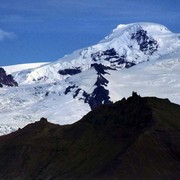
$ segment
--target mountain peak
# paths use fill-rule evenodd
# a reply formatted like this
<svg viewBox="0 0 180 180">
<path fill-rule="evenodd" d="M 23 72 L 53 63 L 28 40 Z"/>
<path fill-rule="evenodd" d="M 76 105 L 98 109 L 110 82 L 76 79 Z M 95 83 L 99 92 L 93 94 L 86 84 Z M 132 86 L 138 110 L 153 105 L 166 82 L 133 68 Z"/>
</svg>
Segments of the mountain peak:
<svg viewBox="0 0 180 180">
<path fill-rule="evenodd" d="M 41 66 L 31 67 L 18 71 L 20 67 L 16 66 L 16 71 L 11 71 L 14 78 L 18 84 L 18 88 L 7 88 L 9 87 L 0 88 L 0 119 L 3 119 L 0 123 L 0 134 L 7 133 L 34 121 L 42 116 L 56 120 L 52 122 L 60 124 L 71 124 L 88 112 L 93 109 L 102 104 L 110 104 L 124 97 L 128 97 L 132 91 L 136 91 L 140 93 L 144 96 L 158 96 L 162 98 L 168 97 L 173 102 L 180 103 L 179 87 L 180 83 L 179 75 L 180 63 L 179 59 L 180 55 L 180 42 L 179 35 L 170 32 L 165 26 L 153 23 L 131 23 L 133 24 L 120 25 L 108 36 L 102 41 L 92 46 L 78 50 L 69 55 L 63 57 L 54 62 L 48 63 Z M 64 117 L 59 119 L 58 117 Z"/>
<path fill-rule="evenodd" d="M 127 28 L 131 29 L 132 28 L 136 29 L 141 27 L 142 28 L 146 30 L 150 30 L 150 29 L 154 31 L 169 32 L 171 32 L 167 27 L 161 24 L 149 22 L 135 22 L 137 23 L 124 24 L 120 24 L 117 26 L 118 27 L 114 29 L 113 32 L 119 30 L 121 30 L 125 28 L 127 29 Z"/>
<path fill-rule="evenodd" d="M 39 82 L 53 82 L 59 80 L 61 80 L 91 68 L 91 65 L 95 63 L 100 63 L 105 66 L 113 69 L 118 70 L 130 67 L 139 63 L 151 60 L 155 60 L 170 53 L 175 52 L 180 45 L 180 41 L 178 36 L 170 31 L 164 26 L 159 24 L 153 23 L 147 23 L 133 23 L 125 25 L 120 24 L 113 31 L 111 34 L 98 43 L 92 46 L 82 49 L 76 51 L 69 55 L 67 55 L 57 61 L 48 64 L 28 71 L 26 75 L 22 78 L 20 73 L 15 75 L 19 83 L 28 84 Z M 169 43 L 171 43 L 171 48 L 169 48 Z"/>
<path fill-rule="evenodd" d="M 172 33 L 168 28 L 163 25 L 155 23 L 143 22 L 136 22 L 138 23 L 123 24 L 119 24 L 112 32 L 109 36 L 105 37 L 105 39 L 100 42 L 106 42 L 115 38 L 121 37 L 122 35 L 127 36 L 128 34 L 132 34 L 140 30 L 144 30 L 148 32 L 148 34 L 153 35 L 154 33 L 154 35 L 166 33 Z"/>
</svg>

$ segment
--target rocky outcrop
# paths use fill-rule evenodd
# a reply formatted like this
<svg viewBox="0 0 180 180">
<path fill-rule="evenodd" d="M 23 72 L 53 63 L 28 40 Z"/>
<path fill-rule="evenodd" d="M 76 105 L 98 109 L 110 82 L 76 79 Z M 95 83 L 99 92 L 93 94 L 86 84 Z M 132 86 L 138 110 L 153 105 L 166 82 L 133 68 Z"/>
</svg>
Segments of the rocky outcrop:
<svg viewBox="0 0 180 180">
<path fill-rule="evenodd" d="M 5 70 L 2 68 L 0 68 L 0 87 L 3 87 L 3 85 L 10 86 L 18 86 L 18 83 L 13 79 L 12 75 L 8 74 L 10 75 L 7 75 Z"/>
</svg>

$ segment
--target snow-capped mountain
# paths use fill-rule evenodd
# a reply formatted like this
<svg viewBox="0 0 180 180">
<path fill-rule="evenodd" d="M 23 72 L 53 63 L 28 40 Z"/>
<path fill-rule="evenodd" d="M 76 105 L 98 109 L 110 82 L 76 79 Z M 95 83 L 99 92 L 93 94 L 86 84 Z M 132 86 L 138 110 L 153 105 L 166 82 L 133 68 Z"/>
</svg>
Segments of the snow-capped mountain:
<svg viewBox="0 0 180 180">
<path fill-rule="evenodd" d="M 39 81 L 47 83 L 48 82 L 52 82 L 63 79 L 86 70 L 90 68 L 92 64 L 96 63 L 100 63 L 112 69 L 116 69 L 117 70 L 130 67 L 141 62 L 152 60 L 156 59 L 166 54 L 172 53 L 176 50 L 179 45 L 179 39 L 177 35 L 170 32 L 167 28 L 163 26 L 158 24 L 148 23 L 135 23 L 133 24 L 123 25 L 119 25 L 110 35 L 106 37 L 96 45 L 79 50 L 76 51 L 70 55 L 65 56 L 57 61 L 33 70 L 34 71 L 23 72 L 24 76 L 22 78 L 22 72 L 19 74 L 15 74 L 15 78 L 19 83 L 24 84 L 31 83 Z"/>
<path fill-rule="evenodd" d="M 70 55 L 67 55 L 52 63 L 39 64 L 39 66 L 27 69 L 28 65 L 24 68 L 13 70 L 14 69 L 4 67 L 4 69 L 12 73 L 19 86 L 17 87 L 4 87 L 0 89 L 0 134 L 7 133 L 34 121 L 39 119 L 43 116 L 48 118 L 51 122 L 62 124 L 67 124 L 72 123 L 78 120 L 90 110 L 101 104 L 111 103 L 129 95 L 135 90 L 142 95 L 147 96 L 156 96 L 169 99 L 174 102 L 180 104 L 180 95 L 179 91 L 180 85 L 179 73 L 180 65 L 180 40 L 179 35 L 173 33 L 165 27 L 161 25 L 152 23 L 135 23 L 126 25 L 119 25 L 110 35 L 106 37 L 97 44 L 74 52 Z"/>
</svg>

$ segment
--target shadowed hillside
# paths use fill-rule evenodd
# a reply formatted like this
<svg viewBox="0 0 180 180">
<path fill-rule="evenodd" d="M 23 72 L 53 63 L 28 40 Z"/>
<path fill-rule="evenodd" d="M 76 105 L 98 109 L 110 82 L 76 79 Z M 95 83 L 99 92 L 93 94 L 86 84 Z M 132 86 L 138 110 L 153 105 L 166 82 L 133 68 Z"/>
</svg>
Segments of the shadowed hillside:
<svg viewBox="0 0 180 180">
<path fill-rule="evenodd" d="M 148 98 L 142 98 L 133 92 L 133 96 L 109 105 L 103 105 L 93 110 L 76 123 L 71 125 L 62 126 L 49 123 L 44 117 L 37 123 L 27 125 L 26 127 L 8 135 L 0 137 L 0 180 L 15 179 L 39 179 L 47 180 L 62 179 L 120 179 L 124 180 L 129 179 L 164 179 L 175 180 L 180 178 L 180 106 L 173 104 L 167 99 L 159 99 L 154 97 Z"/>
</svg>

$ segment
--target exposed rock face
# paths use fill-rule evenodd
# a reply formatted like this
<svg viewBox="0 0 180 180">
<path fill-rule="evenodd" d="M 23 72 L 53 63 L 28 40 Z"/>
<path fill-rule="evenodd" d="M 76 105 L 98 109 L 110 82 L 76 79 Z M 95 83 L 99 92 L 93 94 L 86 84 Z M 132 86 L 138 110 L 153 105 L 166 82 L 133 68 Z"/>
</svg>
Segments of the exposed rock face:
<svg viewBox="0 0 180 180">
<path fill-rule="evenodd" d="M 108 49 L 104 51 L 99 51 L 95 53 L 91 54 L 91 57 L 94 62 L 99 62 L 97 61 L 103 60 L 108 61 L 110 63 L 110 67 L 108 67 L 106 68 L 117 70 L 115 69 L 122 68 L 129 68 L 137 64 L 134 62 L 129 62 L 127 59 L 127 55 L 125 54 L 119 55 L 113 47 L 112 49 Z"/>
<path fill-rule="evenodd" d="M 103 75 L 107 74 L 109 73 L 105 71 L 111 68 L 105 66 L 101 64 L 97 64 L 95 63 L 91 65 L 91 68 L 94 68 L 97 73 L 97 77 L 95 80 L 94 85 L 94 89 L 92 93 L 89 93 L 83 90 L 76 85 L 74 84 L 69 86 L 65 89 L 64 94 L 69 94 L 67 93 L 73 92 L 73 98 L 79 98 L 78 95 L 81 94 L 83 95 L 79 97 L 81 98 L 79 99 L 83 99 L 86 104 L 87 102 L 92 110 L 100 105 L 105 104 L 111 104 L 112 102 L 110 99 L 109 92 L 106 88 L 109 82 Z"/>
<path fill-rule="evenodd" d="M 60 71 L 58 71 L 60 75 L 74 75 L 80 73 L 81 73 L 81 71 L 80 67 L 75 68 L 73 69 L 74 68 L 70 69 L 58 70 Z"/>
<path fill-rule="evenodd" d="M 152 55 L 156 50 L 157 52 L 158 46 L 158 44 L 156 40 L 151 37 L 150 38 L 147 34 L 147 31 L 146 31 L 142 29 L 143 30 L 140 30 L 135 33 L 133 33 L 131 39 L 136 39 L 138 43 L 139 47 L 139 48 L 143 53 L 147 55 Z"/>
<path fill-rule="evenodd" d="M 110 100 L 109 91 L 106 89 L 107 85 L 110 82 L 102 75 L 107 74 L 109 74 L 105 71 L 109 69 L 109 67 L 105 67 L 104 65 L 100 64 L 92 64 L 91 67 L 92 67 L 96 70 L 97 74 L 97 79 L 94 85 L 95 88 L 91 94 L 89 94 L 86 92 L 83 93 L 85 103 L 88 103 L 90 106 L 92 110 L 100 105 L 105 104 L 111 104 L 112 102 Z"/>
<path fill-rule="evenodd" d="M 12 86 L 18 86 L 18 83 L 13 79 L 12 75 L 7 75 L 4 69 L 2 68 L 0 68 L 0 87 L 3 87 L 3 85 Z"/>
</svg>

